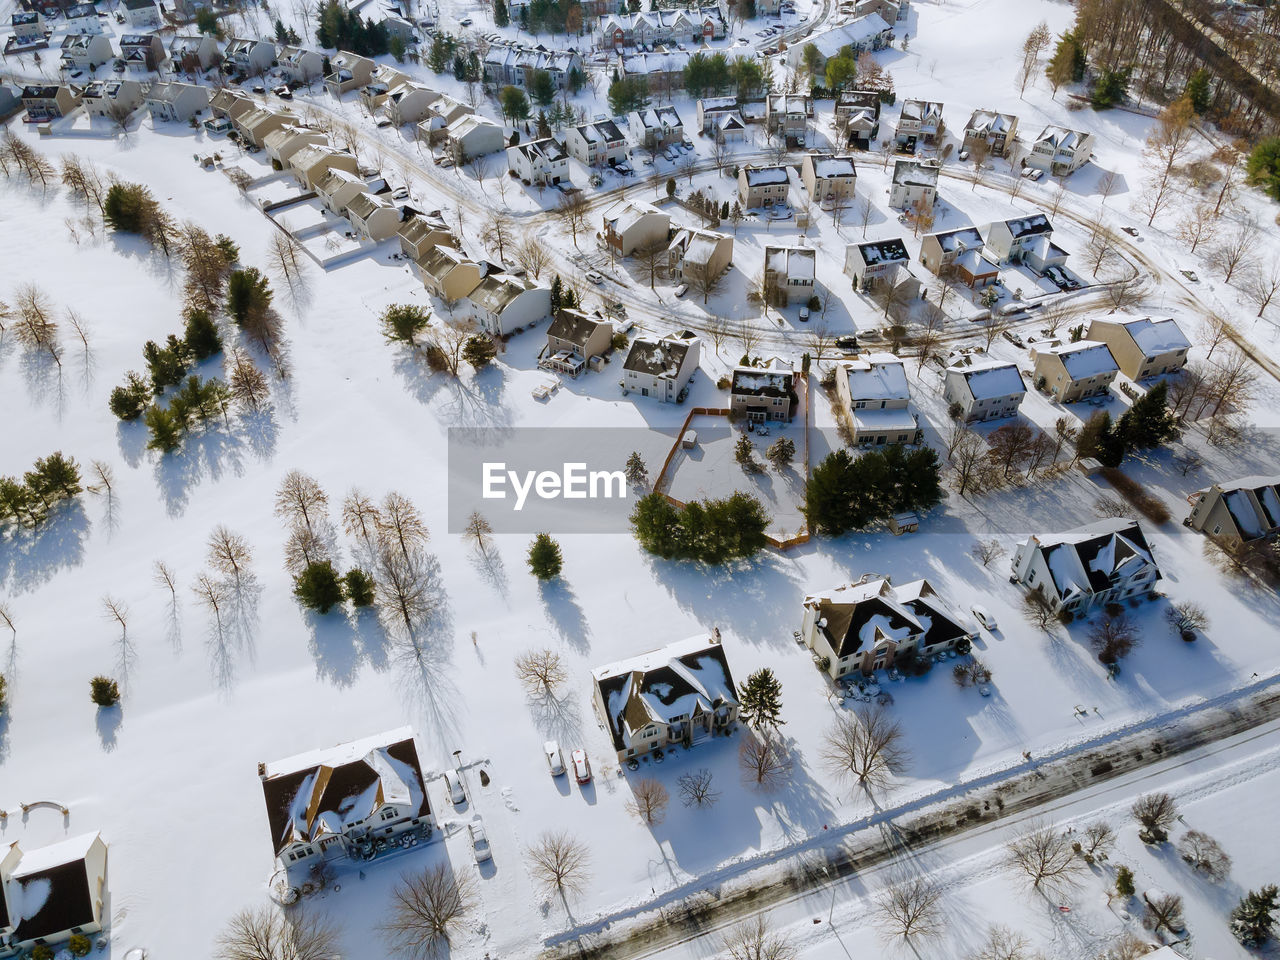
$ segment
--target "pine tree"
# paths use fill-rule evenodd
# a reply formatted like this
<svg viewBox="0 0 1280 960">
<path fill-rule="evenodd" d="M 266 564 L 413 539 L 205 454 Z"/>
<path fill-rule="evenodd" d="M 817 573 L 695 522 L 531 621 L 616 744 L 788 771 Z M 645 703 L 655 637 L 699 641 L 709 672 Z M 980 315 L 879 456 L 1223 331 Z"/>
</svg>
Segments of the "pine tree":
<svg viewBox="0 0 1280 960">
<path fill-rule="evenodd" d="M 681 552 L 681 516 L 679 511 L 662 493 L 654 492 L 643 497 L 638 501 L 630 519 L 635 537 L 645 550 L 667 560 L 675 557 Z"/>
<path fill-rule="evenodd" d="M 1160 381 L 1132 405 L 1130 409 L 1122 418 L 1124 442 L 1131 449 L 1150 449 L 1161 445 L 1174 437 L 1177 433 L 1176 418 L 1167 403 L 1167 382 Z"/>
<path fill-rule="evenodd" d="M 91 681 L 91 701 L 101 707 L 112 707 L 120 701 L 120 694 L 117 682 L 110 678 L 103 676 L 95 676 Z"/>
<path fill-rule="evenodd" d="M 1211 96 L 1210 87 L 1211 75 L 1207 69 L 1201 68 L 1193 72 L 1186 83 L 1184 93 L 1189 99 L 1196 114 L 1202 115 L 1209 109 Z"/>
<path fill-rule="evenodd" d="M 109 407 L 113 415 L 124 421 L 133 421 L 142 415 L 152 397 L 152 387 L 136 371 L 128 371 L 126 375 L 125 383 L 114 388 L 109 397 Z"/>
<path fill-rule="evenodd" d="M 169 410 L 152 405 L 144 414 L 144 421 L 151 433 L 146 448 L 157 450 L 163 454 L 171 453 L 180 446 L 184 427 L 182 421 Z"/>
<path fill-rule="evenodd" d="M 745 683 L 739 685 L 739 714 L 743 721 L 758 730 L 768 727 L 775 728 L 786 723 L 780 718 L 781 708 L 781 685 L 771 669 L 766 667 L 760 669 L 749 675 Z"/>
<path fill-rule="evenodd" d="M 300 603 L 323 614 L 328 612 L 332 607 L 342 602 L 344 595 L 342 583 L 329 560 L 310 562 L 295 580 L 294 594 Z"/>
<path fill-rule="evenodd" d="M 508 26 L 510 21 L 509 16 L 508 9 L 504 0 L 494 0 L 492 9 L 495 26 L 500 28 Z"/>
<path fill-rule="evenodd" d="M 1121 865 L 1117 868 L 1115 884 L 1115 891 L 1117 895 L 1123 898 L 1128 898 L 1133 896 L 1135 892 L 1132 871 L 1127 866 Z"/>
<path fill-rule="evenodd" d="M 528 553 L 528 562 L 531 572 L 540 580 L 550 580 L 561 574 L 563 560 L 559 544 L 547 533 L 538 533 L 530 546 Z"/>
<path fill-rule="evenodd" d="M 492 362 L 496 355 L 496 348 L 491 338 L 486 335 L 478 334 L 468 338 L 463 347 L 462 358 L 477 371 Z"/>
<path fill-rule="evenodd" d="M 220 352 L 223 346 L 217 327 L 207 311 L 199 309 L 190 309 L 186 315 L 183 338 L 193 360 L 202 361 Z"/>
<path fill-rule="evenodd" d="M 343 580 L 347 597 L 356 608 L 367 607 L 374 603 L 376 583 L 370 574 L 359 568 L 352 568 L 345 576 Z"/>
<path fill-rule="evenodd" d="M 33 470 L 26 473 L 24 479 L 28 487 L 38 496 L 47 503 L 64 498 L 72 498 L 82 492 L 79 469 L 74 458 L 64 456 L 61 452 L 56 452 L 46 457 L 36 459 Z"/>
<path fill-rule="evenodd" d="M 785 436 L 780 438 L 767 448 L 766 456 L 778 471 L 784 470 L 794 459 L 796 450 L 794 441 Z"/>
<path fill-rule="evenodd" d="M 648 469 L 638 451 L 633 451 L 629 456 L 625 465 L 625 473 L 628 484 L 633 487 L 645 488 L 648 484 Z"/>
<path fill-rule="evenodd" d="M 1260 948 L 1273 936 L 1275 920 L 1274 913 L 1277 909 L 1280 892 L 1274 883 L 1263 887 L 1256 891 L 1249 891 L 1230 914 L 1230 925 L 1233 935 L 1246 947 L 1252 949 Z"/>
<path fill-rule="evenodd" d="M 550 313 L 553 318 L 557 315 L 562 306 L 563 288 L 563 281 L 558 274 L 553 277 L 550 288 Z"/>
</svg>

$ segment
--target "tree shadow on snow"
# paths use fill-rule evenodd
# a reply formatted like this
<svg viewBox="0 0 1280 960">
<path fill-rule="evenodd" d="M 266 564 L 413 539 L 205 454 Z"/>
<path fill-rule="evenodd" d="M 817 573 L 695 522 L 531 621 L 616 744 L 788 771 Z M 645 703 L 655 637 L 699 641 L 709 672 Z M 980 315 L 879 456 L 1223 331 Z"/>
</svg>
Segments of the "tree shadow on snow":
<svg viewBox="0 0 1280 960">
<path fill-rule="evenodd" d="M 590 626 L 573 590 L 560 576 L 553 580 L 540 582 L 539 591 L 546 614 L 560 637 L 577 650 L 584 653 L 590 651 Z"/>
<path fill-rule="evenodd" d="M 78 498 L 56 505 L 47 520 L 34 529 L 18 529 L 8 540 L 0 541 L 0 583 L 9 592 L 15 594 L 38 587 L 62 569 L 79 565 L 83 561 L 84 544 L 92 524 L 79 498 Z"/>
<path fill-rule="evenodd" d="M 112 752 L 116 748 L 118 740 L 118 732 L 123 722 L 122 708 L 120 703 L 110 707 L 100 706 L 97 711 L 96 726 L 104 752 Z"/>
<path fill-rule="evenodd" d="M 308 609 L 304 615 L 310 635 L 308 646 L 316 666 L 317 676 L 338 687 L 349 687 L 358 674 L 362 657 L 356 643 L 357 634 L 342 608 L 336 608 L 324 614 Z"/>
</svg>

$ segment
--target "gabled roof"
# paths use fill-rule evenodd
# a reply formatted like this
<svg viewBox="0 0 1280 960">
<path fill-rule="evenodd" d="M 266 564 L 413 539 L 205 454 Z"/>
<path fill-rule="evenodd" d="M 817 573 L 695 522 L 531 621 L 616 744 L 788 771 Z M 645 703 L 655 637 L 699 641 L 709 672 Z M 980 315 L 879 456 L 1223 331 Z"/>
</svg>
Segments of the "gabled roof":
<svg viewBox="0 0 1280 960">
<path fill-rule="evenodd" d="M 903 101 L 900 117 L 904 120 L 918 121 L 922 123 L 935 123 L 941 119 L 944 103 L 915 99 L 908 99 Z"/>
<path fill-rule="evenodd" d="M 1083 146 L 1090 135 L 1086 133 L 1072 130 L 1058 125 L 1046 125 L 1033 142 L 1033 146 L 1037 144 L 1046 144 L 1052 146 L 1055 151 L 1074 151 Z"/>
<path fill-rule="evenodd" d="M 890 262 L 904 264 L 910 262 L 910 255 L 901 238 L 888 238 L 879 240 L 860 243 L 854 245 L 864 263 L 868 265 L 873 265 Z"/>
<path fill-rule="evenodd" d="M 764 258 L 767 269 L 788 278 L 813 280 L 816 276 L 816 249 L 808 247 L 782 246 L 765 246 Z"/>
<path fill-rule="evenodd" d="M 527 279 L 501 273 L 489 273 L 481 281 L 478 286 L 467 295 L 468 299 L 477 306 L 494 315 L 500 315 L 520 295 L 534 288 L 538 285 Z"/>
<path fill-rule="evenodd" d="M 805 43 L 811 42 L 825 58 L 835 57 L 845 46 L 861 46 L 874 38 L 891 30 L 890 25 L 877 13 L 872 13 L 843 25 L 812 36 Z"/>
<path fill-rule="evenodd" d="M 936 233 L 931 235 L 944 253 L 969 250 L 980 250 L 984 244 L 982 236 L 976 227 L 969 226 Z"/>
<path fill-rule="evenodd" d="M 918 637 L 922 647 L 953 641 L 970 634 L 927 581 L 922 579 L 895 588 L 887 578 L 876 578 L 857 584 L 849 584 L 805 598 L 805 606 L 816 610 L 818 628 L 838 658 L 892 644 L 897 645 Z"/>
<path fill-rule="evenodd" d="M 851 401 L 904 400 L 911 398 L 904 364 L 899 358 L 887 353 L 875 353 L 841 363 L 848 380 Z"/>
<path fill-rule="evenodd" d="M 646 201 L 625 198 L 617 201 L 604 211 L 602 221 L 609 226 L 614 233 L 624 233 L 644 218 L 651 215 L 665 217 L 669 220 L 669 216 Z"/>
<path fill-rule="evenodd" d="M 1072 380 L 1078 380 L 1102 374 L 1118 371 L 1118 366 L 1107 345 L 1101 342 L 1083 340 L 1046 348 L 1044 352 L 1059 358 Z"/>
<path fill-rule="evenodd" d="M 1100 318 L 1100 322 L 1117 325 L 1122 328 L 1145 355 L 1156 355 L 1180 349 L 1189 349 L 1191 344 L 1176 322 L 1171 318 L 1156 320 L 1144 317 L 1114 315 Z"/>
<path fill-rule="evenodd" d="M 364 190 L 356 194 L 347 204 L 347 210 L 348 214 L 361 220 L 366 220 L 379 209 L 394 209 L 394 205 L 384 197 Z"/>
<path fill-rule="evenodd" d="M 690 346 L 697 341 L 697 337 L 689 331 L 681 331 L 680 333 L 670 334 L 658 340 L 639 338 L 633 341 L 624 365 L 625 370 L 661 377 L 674 378 L 678 373 L 688 353 Z"/>
<path fill-rule="evenodd" d="M 975 400 L 996 398 L 1026 393 L 1021 375 L 1014 363 L 989 359 L 984 361 L 979 361 L 967 367 L 949 367 L 948 374 L 962 375 L 969 392 Z"/>
<path fill-rule="evenodd" d="M 987 109 L 978 109 L 973 112 L 966 127 L 967 132 L 986 135 L 990 134 L 999 135 L 1008 134 L 1017 122 L 1017 118 L 1013 115 Z"/>
<path fill-rule="evenodd" d="M 399 236 L 411 244 L 418 244 L 427 238 L 433 232 L 443 231 L 448 233 L 448 226 L 441 220 L 433 220 L 420 214 L 415 214 L 402 224 L 398 232 Z"/>
<path fill-rule="evenodd" d="M 10 874 L 9 892 L 11 897 L 12 921 L 16 921 L 15 939 L 19 941 L 33 940 L 57 935 L 75 927 L 92 925 L 95 918 L 93 882 L 86 859 L 99 836 L 95 833 L 77 836 L 24 854 Z"/>
<path fill-rule="evenodd" d="M 788 183 L 789 179 L 787 169 L 782 166 L 757 166 L 747 165 L 741 168 L 749 187 L 764 185 Z"/>
<path fill-rule="evenodd" d="M 906 159 L 896 159 L 892 176 L 892 183 L 896 185 L 931 187 L 936 187 L 939 176 L 939 166 L 934 162 Z"/>
<path fill-rule="evenodd" d="M 602 121 L 595 121 L 575 127 L 578 134 L 589 143 L 614 142 L 626 139 L 614 121 L 606 119 Z"/>
<path fill-rule="evenodd" d="M 1136 522 L 1127 518 L 1108 518 L 1064 533 L 1038 536 L 1032 541 L 1043 555 L 1058 595 L 1065 600 L 1083 594 L 1100 592 L 1121 582 L 1131 580 L 1149 569 L 1154 569 L 1158 580 L 1159 571 L 1144 534 Z"/>
<path fill-rule="evenodd" d="M 1014 239 L 1030 236 L 1053 233 L 1053 226 L 1043 213 L 1035 213 L 1028 216 L 1001 221 L 991 224 L 1002 223 Z"/>
<path fill-rule="evenodd" d="M 612 322 L 598 315 L 590 315 L 576 309 L 560 309 L 548 328 L 548 336 L 583 348 L 599 327 L 606 324 L 612 330 Z"/>
</svg>

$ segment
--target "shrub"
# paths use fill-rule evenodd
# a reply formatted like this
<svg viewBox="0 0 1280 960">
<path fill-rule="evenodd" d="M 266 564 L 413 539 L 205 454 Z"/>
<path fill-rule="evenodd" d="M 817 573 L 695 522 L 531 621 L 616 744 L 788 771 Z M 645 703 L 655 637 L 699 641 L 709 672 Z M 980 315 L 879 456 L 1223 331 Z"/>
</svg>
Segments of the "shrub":
<svg viewBox="0 0 1280 960">
<path fill-rule="evenodd" d="M 358 608 L 370 606 L 375 600 L 375 582 L 370 574 L 359 568 L 353 568 L 345 575 L 344 582 L 347 596 L 354 606 Z"/>
<path fill-rule="evenodd" d="M 770 519 L 762 504 L 755 497 L 739 491 L 726 498 L 691 502 L 681 511 L 660 493 L 651 493 L 638 501 L 630 519 L 637 541 L 649 552 L 666 559 L 692 559 L 714 564 L 752 556 L 766 545 L 765 535 Z"/>
<path fill-rule="evenodd" d="M 1123 898 L 1133 897 L 1135 890 L 1132 871 L 1127 866 L 1121 865 L 1117 869 L 1115 884 L 1115 891 L 1117 895 Z"/>
<path fill-rule="evenodd" d="M 730 378 L 726 376 L 721 376 L 718 380 L 716 385 L 718 390 L 727 390 L 730 388 L 731 384 Z"/>
<path fill-rule="evenodd" d="M 36 944 L 32 949 L 30 955 L 31 960 L 53 960 L 55 954 L 52 948 L 46 944 Z"/>
<path fill-rule="evenodd" d="M 7 702 L 7 682 L 4 675 L 0 673 L 0 715 L 4 714 Z"/>
<path fill-rule="evenodd" d="M 309 562 L 295 581 L 294 595 L 303 606 L 324 614 L 344 599 L 343 585 L 329 560 Z"/>
<path fill-rule="evenodd" d="M 807 308 L 811 311 L 817 311 L 821 310 L 821 299 L 815 294 L 808 299 Z"/>
<path fill-rule="evenodd" d="M 1140 483 L 1114 467 L 1104 467 L 1101 474 L 1121 496 L 1153 523 L 1163 524 L 1169 521 L 1171 515 L 1167 506 L 1160 500 L 1146 491 Z"/>
<path fill-rule="evenodd" d="M 76 957 L 83 957 L 88 955 L 92 948 L 92 941 L 86 936 L 82 934 L 74 934 L 69 939 L 67 943 L 68 950 Z"/>
<path fill-rule="evenodd" d="M 103 676 L 96 676 L 91 679 L 91 701 L 101 707 L 108 707 L 116 705 L 120 700 L 120 694 L 117 682 L 110 678 Z"/>
</svg>

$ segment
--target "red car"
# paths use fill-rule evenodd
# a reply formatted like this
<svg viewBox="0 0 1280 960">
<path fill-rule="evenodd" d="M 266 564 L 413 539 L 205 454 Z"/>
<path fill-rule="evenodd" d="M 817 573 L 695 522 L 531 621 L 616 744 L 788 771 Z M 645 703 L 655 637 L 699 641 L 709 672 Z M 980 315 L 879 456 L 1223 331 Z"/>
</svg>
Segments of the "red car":
<svg viewBox="0 0 1280 960">
<path fill-rule="evenodd" d="M 575 749 L 571 756 L 572 765 L 575 777 L 579 784 L 587 784 L 591 779 L 591 773 L 588 759 L 583 749 Z"/>
</svg>

